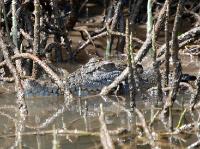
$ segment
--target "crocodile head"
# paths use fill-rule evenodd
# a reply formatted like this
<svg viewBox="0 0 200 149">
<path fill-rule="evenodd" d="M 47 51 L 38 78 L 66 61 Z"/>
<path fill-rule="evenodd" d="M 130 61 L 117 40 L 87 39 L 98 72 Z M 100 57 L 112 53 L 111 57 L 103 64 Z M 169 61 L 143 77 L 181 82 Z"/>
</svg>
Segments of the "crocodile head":
<svg viewBox="0 0 200 149">
<path fill-rule="evenodd" d="M 89 62 L 84 65 L 80 68 L 78 69 L 74 72 L 68 75 L 64 82 L 66 88 L 70 90 L 74 95 L 79 95 L 84 96 L 93 94 L 97 94 L 103 87 L 108 85 L 118 76 L 119 76 L 125 67 L 125 63 L 124 65 L 120 60 L 120 62 L 108 60 L 103 60 L 95 58 L 91 58 Z M 60 94 L 60 93 L 59 89 L 57 85 L 53 83 L 49 79 L 29 80 L 28 79 L 22 82 L 25 90 L 25 95 L 28 96 L 56 96 Z"/>
<path fill-rule="evenodd" d="M 66 87 L 68 87 L 75 95 L 79 95 L 78 94 L 82 96 L 90 94 L 99 92 L 103 87 L 108 85 L 118 76 L 119 76 L 125 67 L 126 66 L 121 63 L 117 63 L 117 61 L 114 62 L 110 60 L 102 60 L 95 58 L 91 58 L 88 63 L 73 73 L 68 76 L 67 81 Z"/>
</svg>

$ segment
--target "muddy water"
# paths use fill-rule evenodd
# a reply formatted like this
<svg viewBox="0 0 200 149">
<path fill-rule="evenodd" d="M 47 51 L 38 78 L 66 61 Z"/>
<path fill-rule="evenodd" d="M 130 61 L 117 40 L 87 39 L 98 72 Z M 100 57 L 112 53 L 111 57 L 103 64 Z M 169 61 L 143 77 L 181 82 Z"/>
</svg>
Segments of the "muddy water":
<svg viewBox="0 0 200 149">
<path fill-rule="evenodd" d="M 128 97 L 117 97 L 113 96 L 105 98 L 94 96 L 90 97 L 86 97 L 80 100 L 76 99 L 70 106 L 65 106 L 63 97 L 39 97 L 27 98 L 26 101 L 29 113 L 25 123 L 25 129 L 22 135 L 22 144 L 23 148 L 37 148 L 48 149 L 53 147 L 53 137 L 52 133 L 47 133 L 47 131 L 51 131 L 54 126 L 56 129 L 73 130 L 80 130 L 88 132 L 99 132 L 100 128 L 99 117 L 100 109 L 99 107 L 102 102 L 103 104 L 105 115 L 105 121 L 109 130 L 114 130 L 122 128 L 130 130 L 130 133 L 125 135 L 127 137 L 121 136 L 115 137 L 115 141 L 122 146 L 129 146 L 129 148 L 149 148 L 149 145 L 144 145 L 145 141 L 136 139 L 135 141 L 134 136 L 142 135 L 136 132 L 136 124 L 140 121 L 130 112 L 129 105 L 129 101 Z M 2 84 L 0 98 L 0 105 L 5 108 L 0 108 L 0 148 L 9 148 L 13 146 L 15 141 L 15 122 L 17 122 L 17 108 L 15 104 L 15 94 L 10 92 L 13 90 L 13 84 L 8 84 L 6 90 Z M 62 134 L 57 136 L 57 142 L 60 146 L 60 148 L 72 148 L 70 149 L 78 148 L 93 148 L 96 146 L 101 146 L 99 137 L 89 136 L 82 136 Z M 174 147 L 176 148 L 185 147 L 193 142 L 197 140 L 196 134 L 187 134 L 189 135 L 177 136 L 188 141 L 184 142 L 175 140 L 174 139 L 172 145 L 169 140 L 170 136 L 160 137 L 158 140 L 162 147 L 163 148 Z M 152 107 L 152 97 L 144 101 L 138 97 L 137 100 L 137 106 L 143 113 L 147 122 L 151 120 L 151 115 L 155 114 L 160 107 Z M 192 59 L 188 56 L 181 56 L 183 64 L 184 71 L 191 74 L 197 74 L 200 68 L 198 62 L 198 58 Z M 180 115 L 183 112 L 182 105 L 188 102 L 192 95 L 185 93 L 179 96 L 179 100 L 175 104 L 174 109 L 178 109 L 173 112 L 174 126 L 177 125 Z M 152 128 L 156 133 L 160 134 L 166 130 L 161 123 L 156 121 Z M 184 121 L 188 123 L 192 121 L 191 115 L 187 114 Z M 37 135 L 37 132 L 43 132 L 43 135 Z M 78 65 L 76 64 L 71 64 L 71 66 Z M 70 65 L 64 67 L 70 68 Z M 32 133 L 36 131 L 36 135 Z M 68 71 L 74 71 L 73 69 Z"/>
<path fill-rule="evenodd" d="M 133 139 L 137 136 L 140 136 L 141 134 L 136 133 L 136 123 L 139 123 L 138 118 L 129 112 L 129 99 L 126 97 L 117 97 L 113 96 L 108 98 L 104 98 L 97 96 L 95 97 L 88 97 L 79 101 L 78 99 L 69 106 L 65 106 L 63 97 L 38 97 L 26 99 L 29 111 L 25 126 L 24 134 L 22 134 L 22 138 L 21 147 L 29 149 L 47 149 L 52 148 L 54 139 L 52 133 L 47 133 L 47 131 L 52 130 L 54 126 L 56 129 L 73 130 L 81 130 L 91 132 L 99 132 L 100 127 L 99 118 L 99 107 L 102 102 L 103 104 L 105 115 L 105 121 L 109 130 L 115 130 L 119 128 L 124 128 L 130 131 L 133 134 L 125 136 L 120 136 L 114 139 L 124 148 L 151 148 L 147 145 L 145 145 L 145 140 Z M 17 108 L 15 104 L 15 94 L 10 92 L 13 91 L 13 84 L 9 84 L 5 90 L 5 85 L 0 86 L 0 105 L 5 108 L 0 108 L 0 148 L 11 148 L 15 142 L 15 123 L 17 120 Z M 57 142 L 61 148 L 78 149 L 99 148 L 101 145 L 99 137 L 83 136 L 62 134 L 57 136 Z M 162 148 L 183 148 L 197 140 L 196 134 L 188 134 L 186 135 L 180 135 L 176 137 L 180 139 L 172 139 L 168 136 L 158 138 L 158 142 L 161 144 Z M 200 69 L 198 57 L 192 57 L 181 55 L 182 64 L 184 72 L 197 75 Z M 102 46 L 100 48 L 96 47 L 96 51 L 92 50 L 94 46 L 88 46 L 77 59 L 84 61 L 90 57 L 86 54 L 92 55 L 97 54 L 103 56 L 106 45 L 106 38 L 99 38 L 101 39 L 94 42 Z M 137 106 L 143 113 L 147 121 L 150 121 L 151 115 L 157 111 L 160 107 L 153 107 L 151 100 L 142 100 L 138 97 L 137 102 Z M 176 126 L 181 113 L 183 110 L 181 106 L 183 103 L 187 103 L 191 96 L 183 94 L 179 96 L 180 100 L 176 103 L 174 108 L 177 109 L 173 114 L 174 124 Z M 59 66 L 63 67 L 72 72 L 79 67 L 76 63 L 74 64 L 59 64 Z M 165 130 L 159 121 L 154 123 L 153 128 L 154 131 L 159 134 Z M 145 40 L 145 29 L 143 25 L 136 29 L 139 33 L 141 39 Z M 73 46 L 76 47 L 78 42 L 80 39 L 80 34 L 77 32 L 71 32 L 74 41 L 76 41 Z M 185 121 L 191 122 L 191 117 L 189 114 L 185 116 Z M 88 22 L 88 28 L 96 26 L 93 23 Z M 43 132 L 43 135 L 38 135 L 37 133 Z M 162 39 L 159 43 L 163 43 Z M 32 133 L 36 131 L 36 135 Z"/>
<path fill-rule="evenodd" d="M 64 101 L 62 97 L 46 97 L 30 98 L 26 99 L 26 104 L 27 102 L 29 113 L 25 125 L 26 128 L 22 134 L 22 144 L 23 148 L 40 148 L 45 149 L 52 148 L 53 140 L 52 133 L 46 133 L 46 131 L 52 130 L 54 125 L 55 129 L 74 130 L 82 130 L 88 132 L 99 132 L 100 127 L 99 118 L 100 109 L 99 107 L 102 102 L 105 115 L 105 121 L 109 130 L 115 130 L 123 127 L 133 133 L 127 137 L 120 136 L 114 139 L 123 146 L 128 146 L 131 148 L 135 146 L 139 148 L 150 148 L 147 146 L 142 144 L 146 142 L 138 139 L 135 141 L 133 136 L 141 134 L 136 133 L 136 129 L 135 124 L 140 122 L 135 116 L 136 115 L 131 113 L 128 105 L 129 101 L 127 97 L 117 97 L 113 96 L 104 98 L 97 96 L 93 97 L 88 97 L 84 99 L 74 101 L 70 106 L 65 106 Z M 15 99 L 15 94 L 2 94 L 0 97 L 0 104 L 11 108 L 0 110 L 0 140 L 1 148 L 9 148 L 14 145 L 15 137 L 15 122 L 17 121 L 16 112 L 17 107 L 13 104 Z M 60 147 L 61 148 L 79 149 L 80 148 L 92 148 L 100 145 L 99 137 L 81 136 L 62 134 L 63 135 L 58 135 L 56 140 Z M 137 103 L 137 107 L 142 111 L 145 116 L 146 121 L 150 121 L 151 115 L 155 114 L 160 107 L 153 107 L 151 101 L 138 99 Z M 189 134 L 189 136 L 178 136 L 187 140 L 187 142 L 180 142 L 175 141 L 172 147 L 181 147 L 189 145 L 196 140 L 195 134 Z M 179 102 L 175 104 L 174 109 L 178 109 L 173 114 L 174 126 L 176 126 L 182 110 L 181 105 L 183 100 L 181 95 Z M 161 133 L 165 130 L 159 121 L 154 123 L 152 128 L 157 134 Z M 158 140 L 163 148 L 170 146 L 169 137 L 163 137 Z M 185 115 L 185 121 L 190 122 L 192 117 L 189 115 Z M 44 135 L 37 135 L 37 133 L 44 132 Z M 15 119 L 10 119 L 8 115 Z M 30 134 L 34 132 L 36 132 L 36 134 Z"/>
<path fill-rule="evenodd" d="M 195 56 L 191 56 L 182 54 L 181 57 L 181 61 L 183 62 L 182 67 L 183 67 L 183 71 L 190 74 L 197 75 L 200 71 L 200 57 Z"/>
<path fill-rule="evenodd" d="M 136 132 L 136 123 L 139 124 L 139 120 L 130 112 L 129 105 L 129 101 L 128 97 L 117 97 L 113 96 L 105 98 L 98 96 L 93 96 L 91 97 L 86 97 L 80 100 L 76 99 L 70 106 L 65 106 L 63 97 L 39 97 L 27 98 L 26 101 L 29 113 L 25 125 L 25 129 L 22 136 L 22 144 L 23 148 L 36 148 L 47 149 L 52 148 L 54 139 L 52 133 L 47 133 L 47 131 L 51 131 L 54 126 L 56 129 L 73 130 L 80 130 L 88 132 L 99 132 L 100 128 L 99 117 L 100 109 L 99 107 L 102 102 L 103 104 L 105 115 L 105 121 L 109 130 L 115 130 L 121 128 L 129 130 L 130 132 L 124 136 L 120 136 L 113 138 L 122 146 L 132 148 L 151 148 L 145 144 L 144 140 L 133 139 L 137 136 L 141 135 Z M 0 105 L 9 108 L 0 109 L 0 148 L 9 148 L 13 146 L 15 141 L 15 123 L 17 120 L 16 114 L 17 108 L 15 104 L 15 94 L 10 92 L 13 88 L 13 84 L 8 84 L 6 89 L 2 85 L 0 97 Z M 94 148 L 96 146 L 101 146 L 99 137 L 62 134 L 57 136 L 57 142 L 61 148 L 78 149 Z M 178 135 L 181 139 L 177 140 L 172 139 L 172 144 L 170 141 L 170 136 L 161 136 L 157 139 L 162 148 L 169 148 L 169 146 L 176 148 L 185 147 L 197 140 L 196 134 Z M 145 101 L 137 97 L 137 106 L 143 113 L 147 122 L 149 122 L 151 118 L 157 111 L 160 107 L 153 107 L 152 101 L 156 101 L 149 98 Z M 198 58 L 192 59 L 188 56 L 181 56 L 183 64 L 184 71 L 191 74 L 197 74 L 200 68 L 198 62 Z M 179 96 L 179 100 L 175 104 L 174 109 L 177 109 L 173 112 L 174 126 L 177 125 L 179 118 L 183 110 L 182 105 L 187 103 L 191 97 L 191 95 L 185 93 Z M 156 121 L 152 128 L 157 134 L 161 134 L 166 130 L 161 123 L 162 122 Z M 190 114 L 186 114 L 184 122 L 188 123 L 197 118 L 192 118 Z M 43 132 L 43 135 L 37 135 L 37 132 Z M 70 65 L 64 67 L 70 69 Z M 180 141 L 182 138 L 188 141 Z M 71 64 L 72 67 L 77 64 Z M 31 133 L 36 132 L 36 135 Z M 68 71 L 74 71 L 73 69 Z"/>
<path fill-rule="evenodd" d="M 99 112 L 99 107 L 100 103 L 103 103 L 106 116 L 106 120 L 109 129 L 115 129 L 119 127 L 127 127 L 127 123 L 126 114 L 120 106 L 116 104 L 110 99 L 103 99 L 100 97 L 90 98 L 86 100 L 78 101 L 73 103 L 68 107 L 64 106 L 62 97 L 50 97 L 46 98 L 42 97 L 41 98 L 30 98 L 26 100 L 28 107 L 28 111 L 29 111 L 25 126 L 27 127 L 24 132 L 28 132 L 35 131 L 34 127 L 38 127 L 35 132 L 39 131 L 52 130 L 53 125 L 58 129 L 80 130 L 89 131 L 94 131 L 99 132 L 99 122 L 98 118 Z M 63 135 L 58 137 L 58 141 L 61 148 L 87 148 L 95 144 L 99 144 L 99 139 L 94 137 L 79 137 L 74 135 L 70 136 Z M 1 113 L 0 116 L 1 121 L 0 126 L 0 141 L 1 147 L 6 148 L 11 147 L 14 143 L 15 137 L 12 136 L 15 132 L 15 121 L 9 119 Z M 26 148 L 39 148 L 39 146 L 42 148 L 51 148 L 53 138 L 51 133 L 47 135 L 28 135 L 22 136 L 22 146 Z M 16 95 L 12 94 L 6 95 L 0 95 L 1 101 L 1 105 L 12 106 L 14 102 L 15 96 Z M 16 110 L 9 108 L 0 111 L 10 115 L 15 118 Z M 55 116 L 55 119 L 47 125 L 43 124 L 48 120 Z M 86 108 L 85 107 L 85 101 L 87 101 L 87 112 L 84 112 Z M 58 111 L 64 108 L 64 112 L 59 113 Z M 10 134 L 12 137 L 5 137 Z"/>
</svg>

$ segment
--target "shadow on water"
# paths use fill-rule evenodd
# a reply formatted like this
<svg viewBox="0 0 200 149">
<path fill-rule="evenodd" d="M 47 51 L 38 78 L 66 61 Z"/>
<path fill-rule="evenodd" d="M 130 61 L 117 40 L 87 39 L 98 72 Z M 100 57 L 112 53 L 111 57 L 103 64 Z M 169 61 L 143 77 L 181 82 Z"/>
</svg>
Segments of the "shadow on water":
<svg viewBox="0 0 200 149">
<path fill-rule="evenodd" d="M 99 107 L 100 103 L 103 103 L 106 116 L 106 122 L 109 129 L 124 128 L 127 124 L 126 114 L 126 110 L 119 105 L 114 102 L 110 98 L 104 99 L 97 96 L 97 97 L 86 99 L 88 100 L 75 101 L 68 107 L 64 106 L 62 97 L 43 97 L 31 98 L 27 99 L 27 103 L 29 112 L 25 126 L 26 128 L 22 137 L 22 145 L 26 148 L 39 148 L 39 146 L 42 148 L 52 148 L 52 143 L 53 137 L 51 133 L 47 133 L 46 131 L 51 130 L 54 125 L 56 129 L 72 130 L 94 132 L 99 132 L 100 125 L 98 120 L 99 112 Z M 1 114 L 0 118 L 2 123 L 0 125 L 1 134 L 0 138 L 0 143 L 3 148 L 11 147 L 14 141 L 15 131 L 15 123 L 16 119 L 15 115 L 17 106 L 12 105 L 11 99 L 15 98 L 14 94 L 8 95 L 1 95 L 0 99 L 1 98 L 5 100 L 1 103 L 5 107 L 11 107 L 8 109 L 1 109 L 0 114 Z M 82 134 L 79 138 L 76 134 L 67 135 L 69 134 L 58 135 L 58 141 L 61 148 L 87 148 L 96 144 L 100 144 L 98 137 L 82 136 Z M 44 135 L 37 135 L 37 132 L 44 132 Z M 36 131 L 36 134 L 30 134 L 34 131 Z"/>
<path fill-rule="evenodd" d="M 117 147 L 132 148 L 151 148 L 146 142 L 140 121 L 138 119 L 135 113 L 130 112 L 129 104 L 129 100 L 127 96 L 114 96 L 106 97 L 94 96 L 92 97 L 85 97 L 80 100 L 78 99 L 71 103 L 70 106 L 66 106 L 63 97 L 35 97 L 26 99 L 29 113 L 25 123 L 25 129 L 22 135 L 22 147 L 29 149 L 47 149 L 52 148 L 55 140 L 60 147 L 57 148 L 81 149 L 87 148 L 102 148 L 99 136 L 100 122 L 99 124 L 100 104 L 103 104 L 103 108 L 105 113 L 105 122 L 109 130 L 116 131 L 120 131 L 113 138 L 114 142 L 117 142 Z M 17 120 L 17 107 L 15 104 L 15 94 L 10 92 L 13 88 L 13 84 L 7 87 L 9 91 L 5 90 L 5 85 L 0 91 L 0 148 L 10 148 L 15 143 L 15 124 Z M 184 148 L 198 140 L 197 132 L 180 134 L 172 136 L 166 133 L 164 126 L 156 117 L 151 129 L 155 134 L 155 139 L 162 148 Z M 162 108 L 152 105 L 153 97 L 143 100 L 138 97 L 136 104 L 138 109 L 140 109 L 144 115 L 147 122 L 150 123 L 153 115 L 154 115 Z M 180 116 L 184 110 L 183 105 L 188 103 L 192 95 L 184 92 L 179 95 L 179 100 L 177 100 L 173 108 L 173 120 L 174 126 L 177 126 Z M 181 57 L 183 64 L 183 71 L 190 74 L 198 74 L 200 69 L 199 58 L 191 58 L 191 57 L 182 55 Z M 194 121 L 198 121 L 199 116 L 199 111 L 198 110 L 191 114 L 192 113 L 187 112 L 184 117 L 184 123 L 190 123 Z M 77 32 L 72 32 L 72 39 L 78 42 Z M 99 39 L 102 41 L 98 41 L 102 45 L 106 45 L 106 39 Z M 101 48 L 101 52 L 97 47 L 96 53 L 103 53 Z M 143 27 L 143 33 L 138 35 L 144 36 L 145 32 Z M 56 137 L 52 134 L 57 131 Z M 74 64 L 68 67 L 74 68 Z M 92 47 L 88 46 L 88 52 L 90 48 Z M 75 70 L 69 70 L 70 72 Z"/>
<path fill-rule="evenodd" d="M 129 105 L 129 100 L 127 96 L 119 97 L 115 96 L 107 97 L 93 96 L 95 97 L 86 97 L 80 100 L 74 101 L 70 106 L 66 106 L 62 97 L 38 97 L 26 99 L 29 113 L 25 125 L 25 129 L 22 135 L 22 147 L 27 149 L 38 148 L 47 149 L 52 148 L 54 139 L 53 134 L 53 128 L 54 126 L 58 133 L 56 139 L 57 142 L 61 148 L 77 149 L 92 148 L 100 148 L 101 144 L 99 136 L 100 122 L 99 124 L 100 105 L 102 102 L 105 115 L 105 121 L 109 130 L 117 131 L 121 130 L 122 132 L 118 135 L 114 137 L 114 142 L 117 142 L 118 147 L 131 148 L 151 148 L 146 143 L 144 136 L 143 131 L 137 129 L 142 129 L 141 125 L 135 114 L 130 112 Z M 17 106 L 12 104 L 15 103 L 15 94 L 5 92 L 9 92 L 1 89 L 0 100 L 1 107 L 0 108 L 0 140 L 1 148 L 9 148 L 14 144 L 15 138 L 15 123 L 17 120 Z M 156 140 L 162 148 L 183 148 L 198 140 L 196 132 L 175 135 L 172 140 L 170 134 L 164 133 L 166 130 L 161 122 L 155 118 L 155 121 L 151 128 L 155 134 Z M 147 122 L 151 122 L 152 115 L 155 115 L 161 108 L 152 105 L 152 97 L 144 101 L 138 97 L 136 104 L 138 109 L 140 109 L 144 115 Z M 174 106 L 173 111 L 173 119 L 174 126 L 177 126 L 180 116 L 184 112 L 183 105 L 188 103 L 192 95 L 182 92 Z M 200 67 L 198 58 L 191 59 L 189 56 L 182 55 L 181 57 L 183 64 L 183 69 L 185 73 L 194 74 L 198 74 Z M 188 112 L 184 117 L 184 123 L 190 123 L 197 119 L 199 110 L 192 114 Z M 8 87 L 8 90 L 12 90 L 13 84 L 12 87 Z M 70 72 L 75 70 L 69 70 Z M 70 68 L 69 64 L 68 68 Z"/>
<path fill-rule="evenodd" d="M 129 106 L 129 100 L 127 96 L 112 96 L 108 97 L 94 96 L 89 96 L 74 101 L 68 106 L 65 105 L 63 97 L 34 97 L 26 99 L 29 113 L 25 123 L 25 129 L 22 135 L 22 143 L 23 148 L 52 148 L 54 139 L 53 134 L 53 126 L 57 131 L 58 133 L 55 141 L 59 144 L 60 148 L 88 148 L 101 147 L 101 144 L 99 136 L 100 125 L 99 121 L 100 105 L 102 102 L 105 115 L 105 121 L 109 131 L 121 131 L 118 135 L 114 136 L 114 142 L 117 142 L 118 147 L 141 148 L 151 148 L 146 143 L 140 122 L 135 113 L 131 113 Z M 0 143 L 2 148 L 9 148 L 15 143 L 15 124 L 17 120 L 17 106 L 13 104 L 15 101 L 15 94 L 11 93 L 13 85 L 11 84 L 7 85 L 7 90 L 5 90 L 5 83 L 1 89 L 0 100 L 1 105 L 0 110 Z M 162 148 L 174 147 L 176 148 L 185 147 L 196 141 L 197 137 L 195 132 L 191 133 L 181 133 L 175 136 L 170 141 L 171 135 L 165 133 L 166 129 L 158 119 L 155 120 L 151 128 L 155 135 L 157 141 Z M 148 124 L 151 122 L 152 116 L 156 114 L 161 108 L 152 104 L 153 98 L 148 96 L 147 100 L 140 99 L 139 95 L 136 103 L 138 109 L 142 111 Z M 173 108 L 173 120 L 174 126 L 177 126 L 181 115 L 184 110 L 183 105 L 187 105 L 191 97 L 191 93 L 182 92 L 179 96 L 179 100 L 177 100 Z M 191 62 L 189 56 L 182 56 L 183 66 L 185 72 L 194 74 L 198 74 L 199 66 L 198 61 L 193 59 Z M 184 116 L 183 120 L 184 124 L 190 123 L 198 120 L 198 110 L 193 113 L 187 112 Z"/>
<path fill-rule="evenodd" d="M 58 133 L 56 140 L 60 147 L 61 148 L 92 148 L 95 146 L 100 147 L 101 145 L 98 135 L 93 135 L 94 132 L 98 133 L 100 128 L 99 118 L 100 110 L 100 105 L 102 102 L 105 115 L 105 121 L 109 130 L 117 131 L 121 130 L 123 131 L 113 138 L 118 144 L 118 146 L 124 146 L 143 148 L 150 148 L 145 142 L 142 132 L 138 131 L 137 129 L 141 128 L 139 121 L 135 114 L 131 112 L 128 105 L 129 101 L 128 97 L 118 96 L 103 97 L 97 96 L 92 96 L 90 97 L 85 97 L 80 100 L 78 99 L 72 102 L 69 107 L 64 104 L 63 97 L 34 97 L 26 99 L 29 111 L 26 123 L 25 124 L 25 130 L 22 134 L 22 144 L 23 148 L 51 148 L 53 143 L 53 126 L 59 132 L 62 130 L 67 132 L 65 133 Z M 0 101 L 3 108 L 0 109 L 0 117 L 1 121 L 0 126 L 0 141 L 1 147 L 6 148 L 11 147 L 15 139 L 15 121 L 17 121 L 16 114 L 17 106 L 13 105 L 13 101 L 15 98 L 15 94 L 0 94 Z M 144 115 L 147 122 L 151 121 L 151 117 L 161 108 L 158 106 L 152 106 L 152 100 L 143 100 L 138 98 L 137 103 L 137 108 L 141 110 Z M 155 121 L 151 128 L 158 136 L 157 140 L 163 148 L 170 146 L 169 135 L 163 133 L 165 129 L 160 121 Z M 170 147 L 184 147 L 196 140 L 196 134 L 178 134 L 177 139 L 173 139 L 174 143 Z M 177 125 L 180 115 L 183 110 L 182 105 L 187 103 L 186 99 L 189 99 L 190 95 L 186 96 L 181 94 L 174 107 L 173 117 L 175 126 Z M 184 118 L 185 123 L 189 123 L 192 119 L 190 114 L 186 114 Z M 66 131 L 70 129 L 70 133 Z M 89 134 L 84 134 L 86 132 Z"/>
</svg>

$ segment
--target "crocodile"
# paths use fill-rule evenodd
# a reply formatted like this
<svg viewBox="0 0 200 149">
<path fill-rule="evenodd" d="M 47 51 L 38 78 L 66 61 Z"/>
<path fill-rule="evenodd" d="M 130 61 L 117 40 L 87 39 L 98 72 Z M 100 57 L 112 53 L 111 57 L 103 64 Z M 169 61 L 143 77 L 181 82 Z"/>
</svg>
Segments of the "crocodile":
<svg viewBox="0 0 200 149">
<path fill-rule="evenodd" d="M 115 61 L 109 60 L 103 60 L 96 58 L 91 58 L 88 63 L 87 63 L 77 70 L 66 77 L 64 77 L 63 82 L 65 84 L 65 88 L 68 88 L 74 95 L 83 96 L 94 94 L 98 94 L 104 86 L 106 86 L 112 83 L 117 76 L 119 76 L 126 67 L 126 63 L 121 61 L 123 60 L 113 60 Z M 60 91 L 58 86 L 49 79 L 40 78 L 42 79 L 34 80 L 27 80 L 29 79 L 24 80 L 23 85 L 25 92 L 25 96 L 57 96 L 61 94 L 61 91 Z M 143 67 L 140 66 L 138 71 L 137 71 L 139 75 L 139 84 L 141 89 L 146 90 L 154 86 L 156 86 L 156 78 L 157 74 L 156 73 L 152 67 L 147 68 L 143 70 Z M 128 85 L 122 85 L 123 87 Z M 189 77 L 187 76 L 186 80 Z M 126 80 L 123 82 L 127 82 Z M 126 84 L 128 83 L 123 83 Z"/>
<path fill-rule="evenodd" d="M 117 63 L 109 60 L 103 60 L 96 58 L 91 58 L 88 63 L 87 63 L 80 68 L 63 79 L 62 79 L 65 86 L 67 88 L 75 95 L 79 95 L 84 96 L 90 94 L 95 94 L 99 92 L 104 86 L 108 85 L 118 76 L 119 76 L 125 67 L 125 64 L 120 63 L 122 62 Z M 27 79 L 23 81 L 23 87 L 25 91 L 25 96 L 57 96 L 61 94 L 61 91 L 60 91 L 58 86 L 49 79 L 39 78 L 41 79 L 33 80 Z"/>
</svg>

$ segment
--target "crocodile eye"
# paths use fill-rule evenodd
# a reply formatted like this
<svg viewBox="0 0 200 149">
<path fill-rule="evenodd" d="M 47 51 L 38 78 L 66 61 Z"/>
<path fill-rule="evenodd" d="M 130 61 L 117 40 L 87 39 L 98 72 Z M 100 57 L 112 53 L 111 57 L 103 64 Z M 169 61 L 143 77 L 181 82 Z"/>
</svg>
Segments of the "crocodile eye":
<svg viewBox="0 0 200 149">
<path fill-rule="evenodd" d="M 114 63 L 108 63 L 103 65 L 99 68 L 99 69 L 103 71 L 111 71 L 115 69 L 116 69 L 116 67 Z"/>
<path fill-rule="evenodd" d="M 140 74 L 142 74 L 144 71 L 142 65 L 138 64 L 136 66 L 136 71 Z"/>
</svg>

